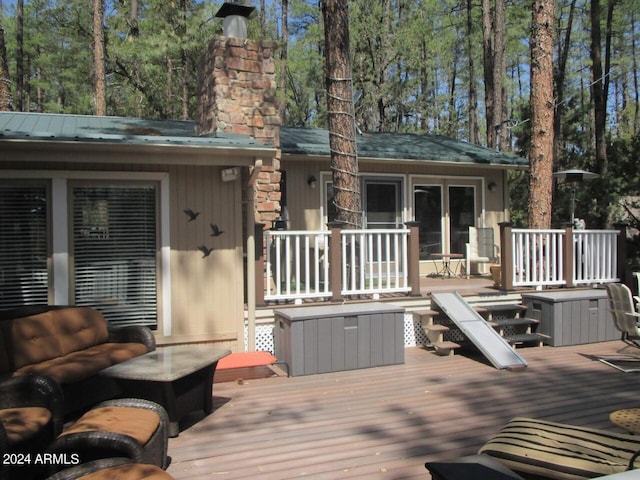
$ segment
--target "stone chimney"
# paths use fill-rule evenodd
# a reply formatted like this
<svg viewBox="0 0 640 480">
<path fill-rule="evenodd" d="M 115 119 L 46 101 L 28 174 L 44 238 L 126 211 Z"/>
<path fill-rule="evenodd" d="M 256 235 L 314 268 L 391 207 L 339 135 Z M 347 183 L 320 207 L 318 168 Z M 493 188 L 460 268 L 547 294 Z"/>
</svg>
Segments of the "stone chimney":
<svg viewBox="0 0 640 480">
<path fill-rule="evenodd" d="M 281 208 L 280 174 L 280 128 L 281 122 L 276 93 L 275 66 L 274 53 L 277 47 L 276 42 L 217 36 L 211 40 L 208 49 L 201 58 L 199 73 L 199 99 L 197 121 L 197 134 L 221 132 L 248 135 L 260 142 L 270 144 L 277 148 L 277 153 L 271 164 L 265 162 L 255 186 L 256 220 L 269 228 L 272 221 L 279 217 Z"/>
</svg>

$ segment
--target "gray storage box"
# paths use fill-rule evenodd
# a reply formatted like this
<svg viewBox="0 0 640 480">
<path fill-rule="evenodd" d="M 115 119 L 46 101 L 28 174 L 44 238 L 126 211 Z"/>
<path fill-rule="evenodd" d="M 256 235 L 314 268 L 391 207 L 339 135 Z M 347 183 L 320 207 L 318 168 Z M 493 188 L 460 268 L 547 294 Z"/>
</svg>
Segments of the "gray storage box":
<svg viewBox="0 0 640 480">
<path fill-rule="evenodd" d="M 522 294 L 522 302 L 527 308 L 526 316 L 540 321 L 537 332 L 551 336 L 547 343 L 553 346 L 574 345 L 621 339 L 621 335 L 615 327 L 610 313 L 607 292 L 603 289 L 589 289 L 587 290 L 574 290 L 530 293 Z"/>
<path fill-rule="evenodd" d="M 274 345 L 276 358 L 287 363 L 292 376 L 331 372 L 404 363 L 404 308 L 375 302 L 371 303 L 288 308 L 275 310 Z"/>
</svg>

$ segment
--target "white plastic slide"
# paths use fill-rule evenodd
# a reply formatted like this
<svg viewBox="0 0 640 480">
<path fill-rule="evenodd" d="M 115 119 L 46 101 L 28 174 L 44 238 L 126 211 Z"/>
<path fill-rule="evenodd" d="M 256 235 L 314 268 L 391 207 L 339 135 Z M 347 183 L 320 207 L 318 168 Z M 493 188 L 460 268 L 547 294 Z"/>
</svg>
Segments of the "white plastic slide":
<svg viewBox="0 0 640 480">
<path fill-rule="evenodd" d="M 432 293 L 431 298 L 461 331 L 483 354 L 497 369 L 514 369 L 526 367 L 527 363 L 503 337 L 481 316 L 468 304 L 458 292 L 451 292 L 447 293 Z"/>
</svg>

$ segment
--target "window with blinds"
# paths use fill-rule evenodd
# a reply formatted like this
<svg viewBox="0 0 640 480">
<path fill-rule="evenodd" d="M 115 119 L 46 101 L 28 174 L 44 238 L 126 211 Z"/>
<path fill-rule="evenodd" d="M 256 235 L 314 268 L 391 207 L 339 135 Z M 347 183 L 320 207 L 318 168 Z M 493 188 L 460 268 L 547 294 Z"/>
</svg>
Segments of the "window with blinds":
<svg viewBox="0 0 640 480">
<path fill-rule="evenodd" d="M 105 185 L 72 185 L 72 230 L 75 304 L 86 305 L 99 309 L 111 325 L 123 326 L 130 325 L 144 325 L 153 329 L 157 328 L 157 253 L 158 249 L 157 218 L 157 200 L 158 188 L 157 184 L 133 185 Z"/>
<path fill-rule="evenodd" d="M 48 190 L 46 183 L 22 183 L 14 181 L 10 182 L 0 182 L 0 308 L 11 308 L 24 305 L 48 304 L 48 271 L 47 262 L 49 250 L 49 239 L 47 226 Z"/>
</svg>

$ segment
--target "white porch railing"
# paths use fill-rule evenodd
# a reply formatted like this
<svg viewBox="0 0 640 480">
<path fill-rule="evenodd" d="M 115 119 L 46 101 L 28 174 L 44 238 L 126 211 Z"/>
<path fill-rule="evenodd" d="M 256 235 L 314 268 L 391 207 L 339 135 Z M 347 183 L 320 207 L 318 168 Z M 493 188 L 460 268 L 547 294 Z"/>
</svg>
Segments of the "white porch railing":
<svg viewBox="0 0 640 480">
<path fill-rule="evenodd" d="M 369 294 L 375 297 L 382 293 L 408 292 L 410 288 L 408 278 L 408 229 L 373 229 L 369 230 L 342 230 L 341 235 L 342 261 L 342 295 L 356 295 Z"/>
<path fill-rule="evenodd" d="M 619 281 L 617 273 L 618 254 L 617 249 L 619 231 L 597 230 L 573 230 L 574 259 L 573 278 L 574 284 L 588 284 L 614 282 Z"/>
<path fill-rule="evenodd" d="M 567 249 L 566 230 L 545 230 L 511 229 L 511 246 L 513 254 L 512 265 L 513 287 L 533 286 L 537 287 L 567 285 L 567 274 L 569 274 L 573 285 L 605 283 L 619 281 L 617 277 L 617 246 L 619 230 L 572 230 L 571 246 Z M 565 272 L 565 255 L 573 255 L 572 272 Z"/>
<path fill-rule="evenodd" d="M 330 231 L 278 231 L 270 230 L 264 232 L 266 251 L 266 285 L 264 299 L 269 301 L 292 300 L 299 302 L 305 299 L 324 299 L 332 296 L 330 281 L 329 259 Z M 371 295 L 375 298 L 383 293 L 409 292 L 408 265 L 408 229 L 372 230 L 341 230 L 341 263 L 342 295 Z"/>
<path fill-rule="evenodd" d="M 307 298 L 322 298 L 331 296 L 331 291 L 329 285 L 329 241 L 330 231 L 284 231 L 270 230 L 264 232 L 266 248 L 266 285 L 265 300 L 301 300 Z"/>
<path fill-rule="evenodd" d="M 561 285 L 565 283 L 563 267 L 565 230 L 543 230 L 513 229 L 511 238 L 513 255 L 513 286 L 542 286 Z"/>
</svg>

